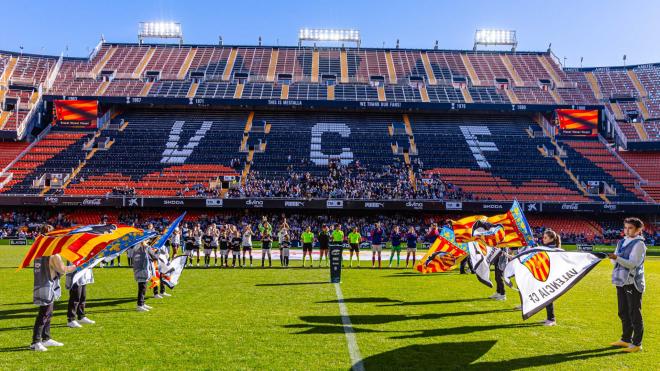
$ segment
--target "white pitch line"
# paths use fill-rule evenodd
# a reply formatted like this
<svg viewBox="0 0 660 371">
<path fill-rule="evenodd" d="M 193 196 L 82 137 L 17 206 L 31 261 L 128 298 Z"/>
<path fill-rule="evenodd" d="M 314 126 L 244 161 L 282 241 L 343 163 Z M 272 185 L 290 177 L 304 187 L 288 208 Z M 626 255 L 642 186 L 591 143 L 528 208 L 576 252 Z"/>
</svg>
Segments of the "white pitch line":
<svg viewBox="0 0 660 371">
<path fill-rule="evenodd" d="M 344 302 L 343 294 L 339 283 L 334 283 L 337 297 L 343 326 L 347 342 L 350 358 L 352 365 L 352 370 L 359 371 L 364 371 L 365 369 L 362 361 L 362 357 L 357 343 L 355 333 L 348 312 L 347 308 Z"/>
</svg>

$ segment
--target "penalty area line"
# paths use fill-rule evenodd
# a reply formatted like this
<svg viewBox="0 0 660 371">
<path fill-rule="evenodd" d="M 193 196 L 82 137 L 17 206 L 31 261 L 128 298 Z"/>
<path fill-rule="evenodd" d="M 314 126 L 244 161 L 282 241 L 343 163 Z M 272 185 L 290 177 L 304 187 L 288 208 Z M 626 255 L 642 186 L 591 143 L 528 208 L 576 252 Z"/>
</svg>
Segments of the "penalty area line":
<svg viewBox="0 0 660 371">
<path fill-rule="evenodd" d="M 339 307 L 342 323 L 346 337 L 349 354 L 352 365 L 352 370 L 359 371 L 364 371 L 365 369 L 362 361 L 362 357 L 356 339 L 356 335 L 351 322 L 346 305 L 345 305 L 342 291 L 339 283 L 335 283 L 335 289 Z"/>
</svg>

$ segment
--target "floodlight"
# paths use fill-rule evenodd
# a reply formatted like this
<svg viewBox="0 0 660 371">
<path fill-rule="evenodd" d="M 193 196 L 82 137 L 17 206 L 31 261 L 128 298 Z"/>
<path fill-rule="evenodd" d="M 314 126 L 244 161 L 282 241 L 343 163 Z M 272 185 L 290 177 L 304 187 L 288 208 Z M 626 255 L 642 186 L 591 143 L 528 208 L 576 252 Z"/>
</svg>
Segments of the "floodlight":
<svg viewBox="0 0 660 371">
<path fill-rule="evenodd" d="M 474 45 L 474 50 L 476 50 L 478 45 L 489 46 L 511 46 L 513 52 L 517 46 L 516 30 L 484 29 L 478 29 L 475 34 Z"/>
<path fill-rule="evenodd" d="M 176 22 L 139 22 L 138 39 L 141 44 L 144 38 L 178 38 L 181 44 L 183 40 L 182 28 L 180 23 Z"/>
<path fill-rule="evenodd" d="M 350 29 L 316 29 L 304 28 L 299 30 L 299 44 L 305 41 L 337 42 L 355 42 L 359 47 L 360 41 L 360 35 L 358 30 Z"/>
</svg>

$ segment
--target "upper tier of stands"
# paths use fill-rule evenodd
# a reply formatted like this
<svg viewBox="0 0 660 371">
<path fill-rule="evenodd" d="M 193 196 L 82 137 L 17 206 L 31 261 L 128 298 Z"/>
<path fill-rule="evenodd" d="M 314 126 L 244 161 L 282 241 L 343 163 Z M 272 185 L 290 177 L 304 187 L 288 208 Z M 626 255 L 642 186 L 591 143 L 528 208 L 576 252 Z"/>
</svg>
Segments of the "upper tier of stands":
<svg viewBox="0 0 660 371">
<path fill-rule="evenodd" d="M 64 59 L 49 94 L 72 96 L 130 96 L 262 99 L 343 100 L 382 100 L 398 102 L 464 103 L 472 101 L 466 95 L 481 103 L 561 104 L 578 99 L 580 93 L 549 54 L 520 52 L 515 53 L 429 50 L 288 47 L 108 44 L 101 45 L 90 60 Z M 329 96 L 326 86 L 329 80 L 337 86 Z M 463 95 L 459 89 L 462 83 L 471 89 Z M 111 82 L 103 84 L 102 76 L 110 76 Z M 385 86 L 384 97 L 378 91 L 378 85 Z M 562 91 L 553 97 L 546 89 Z M 192 78 L 199 80 L 199 85 L 191 83 Z M 286 93 L 282 91 L 282 85 L 287 85 Z M 503 89 L 511 89 L 508 95 Z"/>
</svg>

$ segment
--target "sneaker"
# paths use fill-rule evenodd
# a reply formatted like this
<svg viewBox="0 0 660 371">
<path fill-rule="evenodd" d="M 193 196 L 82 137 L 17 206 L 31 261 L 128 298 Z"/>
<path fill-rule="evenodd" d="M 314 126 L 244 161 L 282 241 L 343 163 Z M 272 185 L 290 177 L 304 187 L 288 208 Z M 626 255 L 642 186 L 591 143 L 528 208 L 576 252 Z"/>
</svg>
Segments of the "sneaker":
<svg viewBox="0 0 660 371">
<path fill-rule="evenodd" d="M 82 319 L 78 320 L 79 323 L 86 324 L 95 324 L 95 321 L 88 319 L 90 318 L 84 317 Z"/>
<path fill-rule="evenodd" d="M 145 307 L 147 306 L 139 306 L 135 309 L 139 312 L 148 312 L 149 310 L 149 309 Z"/>
<path fill-rule="evenodd" d="M 554 320 L 546 320 L 542 323 L 544 323 L 544 326 L 550 326 L 548 327 L 555 326 L 556 326 L 556 321 Z"/>
<path fill-rule="evenodd" d="M 493 300 L 500 301 L 505 301 L 506 299 L 506 295 L 499 295 L 498 297 Z"/>
<path fill-rule="evenodd" d="M 164 297 L 159 294 L 156 294 L 152 297 L 155 299 L 161 299 Z"/>
<path fill-rule="evenodd" d="M 621 339 L 610 344 L 610 346 L 617 347 L 621 347 L 626 348 L 630 346 L 631 344 L 627 342 L 622 341 Z"/>
<path fill-rule="evenodd" d="M 50 339 L 42 343 L 44 347 L 60 347 L 64 346 L 64 344 L 60 342 L 58 342 L 52 339 Z"/>
<path fill-rule="evenodd" d="M 161 296 L 167 297 L 171 297 L 172 295 L 166 292 L 162 292 L 164 293 L 161 293 Z"/>
<path fill-rule="evenodd" d="M 69 322 L 68 322 L 67 326 L 70 328 L 81 328 L 82 326 L 78 321 L 74 320 Z"/>
<path fill-rule="evenodd" d="M 142 306 L 149 310 L 153 309 L 152 308 L 151 306 L 145 304 Z"/>
<path fill-rule="evenodd" d="M 40 342 L 35 343 L 30 345 L 30 350 L 42 352 L 47 351 L 47 348 Z"/>
<path fill-rule="evenodd" d="M 497 299 L 500 295 L 501 294 L 495 293 L 488 298 L 490 299 Z"/>
<path fill-rule="evenodd" d="M 523 310 L 522 309 L 522 305 L 518 305 L 514 307 L 514 310 L 519 311 Z"/>
<path fill-rule="evenodd" d="M 638 352 L 642 350 L 642 346 L 641 345 L 637 346 L 632 344 L 631 343 L 628 347 L 623 349 L 623 352 L 629 353 L 633 353 Z"/>
</svg>

